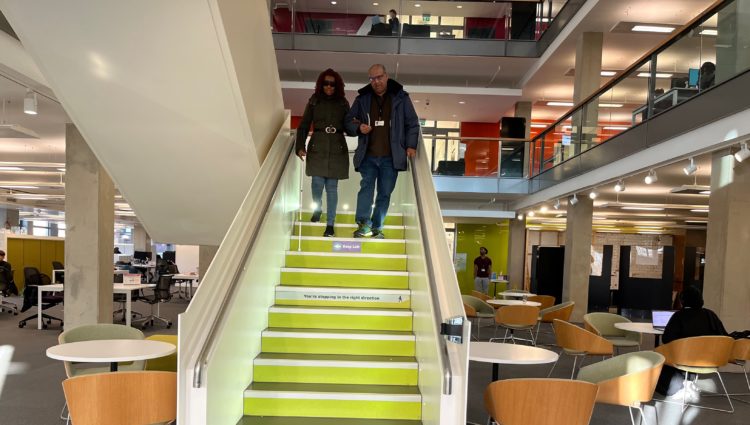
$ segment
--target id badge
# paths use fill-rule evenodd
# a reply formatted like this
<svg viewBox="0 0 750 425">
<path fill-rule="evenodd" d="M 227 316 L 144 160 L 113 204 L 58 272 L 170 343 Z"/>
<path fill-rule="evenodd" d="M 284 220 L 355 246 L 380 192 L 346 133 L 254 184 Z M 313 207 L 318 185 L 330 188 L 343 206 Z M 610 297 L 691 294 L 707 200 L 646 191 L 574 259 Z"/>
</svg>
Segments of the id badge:
<svg viewBox="0 0 750 425">
<path fill-rule="evenodd" d="M 375 122 L 375 126 L 378 127 L 383 127 L 385 124 L 384 120 L 376 120 Z"/>
<path fill-rule="evenodd" d="M 481 272 L 485 272 L 486 270 L 485 269 L 481 269 Z"/>
</svg>

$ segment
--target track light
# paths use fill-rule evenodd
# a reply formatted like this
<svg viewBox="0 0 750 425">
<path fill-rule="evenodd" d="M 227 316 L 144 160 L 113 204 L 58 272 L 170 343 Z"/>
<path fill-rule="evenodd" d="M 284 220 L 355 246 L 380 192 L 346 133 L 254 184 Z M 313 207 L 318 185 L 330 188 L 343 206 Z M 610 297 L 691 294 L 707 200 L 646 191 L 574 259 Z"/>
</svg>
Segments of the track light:
<svg viewBox="0 0 750 425">
<path fill-rule="evenodd" d="M 522 214 L 518 214 L 517 217 L 518 220 L 520 221 L 524 219 L 524 215 Z"/>
<path fill-rule="evenodd" d="M 594 190 L 592 190 L 589 194 L 589 198 L 593 200 L 595 200 L 596 199 L 598 195 L 596 191 Z"/>
<path fill-rule="evenodd" d="M 695 162 L 693 157 L 689 157 L 689 165 L 683 168 L 683 172 L 687 175 L 689 176 L 693 174 L 697 171 L 698 168 Z"/>
<path fill-rule="evenodd" d="M 574 206 L 575 205 L 578 203 L 577 194 L 574 194 L 572 198 L 569 200 L 570 204 Z"/>
<path fill-rule="evenodd" d="M 24 113 L 31 115 L 37 115 L 37 98 L 36 93 L 29 89 L 28 88 L 26 95 L 24 99 Z"/>
<path fill-rule="evenodd" d="M 741 145 L 741 149 L 737 152 L 734 155 L 735 158 L 737 162 L 742 162 L 747 159 L 750 158 L 750 148 L 749 150 L 747 144 L 748 143 L 744 142 Z"/>
<path fill-rule="evenodd" d="M 559 210 L 561 208 L 561 204 L 559 199 L 557 199 L 554 205 L 554 209 L 557 210 Z"/>
<path fill-rule="evenodd" d="M 546 213 L 548 211 L 548 207 L 546 205 L 542 205 L 544 206 L 541 206 L 539 211 L 542 213 Z"/>
<path fill-rule="evenodd" d="M 625 191 L 625 185 L 623 180 L 618 180 L 614 187 L 615 192 L 621 192 Z"/>
<path fill-rule="evenodd" d="M 534 217 L 535 215 L 534 211 L 529 211 L 527 214 L 528 217 Z"/>
<path fill-rule="evenodd" d="M 651 169 L 648 174 L 644 179 L 644 182 L 649 185 L 658 181 L 658 178 L 656 173 L 655 170 Z"/>
</svg>

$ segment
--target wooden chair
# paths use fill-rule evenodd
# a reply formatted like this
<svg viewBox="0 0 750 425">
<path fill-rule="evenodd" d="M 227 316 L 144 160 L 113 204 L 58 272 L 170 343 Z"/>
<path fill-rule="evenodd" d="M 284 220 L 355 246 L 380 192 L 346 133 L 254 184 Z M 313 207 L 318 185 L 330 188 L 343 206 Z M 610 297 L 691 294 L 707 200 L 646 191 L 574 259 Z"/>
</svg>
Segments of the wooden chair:
<svg viewBox="0 0 750 425">
<path fill-rule="evenodd" d="M 535 340 L 538 340 L 538 335 L 540 331 L 540 327 L 542 323 L 548 323 L 551 325 L 554 319 L 557 319 L 568 322 L 575 306 L 575 302 L 571 301 L 567 301 L 553 306 L 540 311 L 539 319 L 536 331 Z"/>
<path fill-rule="evenodd" d="M 75 425 L 137 425 L 163 423 L 176 420 L 177 375 L 172 372 L 145 371 L 141 372 L 121 372 L 86 375 L 70 378 L 62 382 L 72 421 Z"/>
<path fill-rule="evenodd" d="M 585 329 L 589 330 L 606 339 L 613 343 L 616 349 L 630 347 L 637 347 L 637 350 L 640 350 L 641 342 L 641 334 L 636 332 L 631 332 L 616 328 L 614 325 L 617 323 L 630 323 L 630 320 L 622 316 L 616 314 L 599 312 L 584 314 L 584 318 Z"/>
<path fill-rule="evenodd" d="M 554 306 L 557 299 L 553 296 L 547 295 L 535 295 L 528 297 L 528 301 L 538 302 L 542 305 L 539 306 L 540 310 L 543 310 Z"/>
<path fill-rule="evenodd" d="M 575 325 L 558 319 L 554 319 L 553 324 L 557 343 L 563 350 L 560 357 L 564 354 L 574 356 L 574 362 L 571 374 L 571 379 L 575 378 L 577 361 L 580 356 L 582 358 L 581 365 L 585 356 L 590 355 L 613 356 L 613 344 L 604 338 Z M 559 359 L 559 357 L 549 372 L 548 377 L 551 375 Z"/>
<path fill-rule="evenodd" d="M 628 353 L 581 368 L 576 379 L 583 381 L 590 382 L 598 385 L 599 389 L 597 396 L 597 402 L 628 407 L 632 424 L 635 425 L 635 419 L 633 413 L 634 408 L 640 412 L 641 420 L 645 421 L 642 403 L 651 402 L 665 358 L 661 354 L 650 351 Z"/>
<path fill-rule="evenodd" d="M 683 411 L 689 406 L 729 413 L 734 413 L 733 404 L 724 384 L 719 368 L 726 365 L 732 358 L 735 340 L 731 337 L 725 336 L 699 336 L 675 340 L 655 348 L 655 351 L 661 353 L 666 359 L 666 363 L 686 373 L 684 383 L 688 383 L 688 373 L 693 373 L 697 375 L 716 374 L 724 391 L 722 395 L 726 396 L 730 406 L 730 410 L 714 408 L 687 403 L 683 396 L 682 407 Z"/>
<path fill-rule="evenodd" d="M 554 379 L 540 379 L 510 379 L 492 382 L 486 389 L 484 395 L 485 407 L 493 419 L 498 423 L 504 425 L 584 425 L 589 424 L 592 414 L 598 389 L 597 385 L 588 382 Z"/>
<path fill-rule="evenodd" d="M 495 314 L 495 323 L 500 327 L 505 328 L 505 334 L 503 338 L 492 338 L 489 340 L 492 342 L 497 339 L 501 339 L 503 342 L 508 339 L 508 333 L 510 333 L 511 342 L 515 344 L 515 340 L 514 331 L 529 331 L 530 335 L 530 342 L 535 346 L 535 342 L 533 330 L 537 323 L 539 312 L 538 307 L 523 305 L 510 305 L 499 308 Z"/>
<path fill-rule="evenodd" d="M 479 291 L 473 290 L 471 291 L 471 295 L 482 300 L 486 302 L 488 300 L 492 299 L 492 297 L 486 294 Z"/>
</svg>

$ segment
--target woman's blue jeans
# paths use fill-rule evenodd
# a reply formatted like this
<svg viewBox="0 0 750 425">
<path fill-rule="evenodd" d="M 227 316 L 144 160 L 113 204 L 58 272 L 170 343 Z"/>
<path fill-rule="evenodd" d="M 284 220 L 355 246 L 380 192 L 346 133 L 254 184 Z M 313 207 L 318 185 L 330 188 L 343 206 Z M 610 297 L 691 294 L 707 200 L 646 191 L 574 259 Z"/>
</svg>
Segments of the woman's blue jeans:
<svg viewBox="0 0 750 425">
<path fill-rule="evenodd" d="M 321 177 L 317 176 L 312 176 L 312 183 L 311 185 L 312 199 L 317 204 L 316 211 L 322 210 L 322 194 L 324 187 L 326 191 L 326 213 L 327 225 L 334 225 L 338 199 L 338 194 L 337 190 L 338 184 L 338 179 Z"/>
</svg>

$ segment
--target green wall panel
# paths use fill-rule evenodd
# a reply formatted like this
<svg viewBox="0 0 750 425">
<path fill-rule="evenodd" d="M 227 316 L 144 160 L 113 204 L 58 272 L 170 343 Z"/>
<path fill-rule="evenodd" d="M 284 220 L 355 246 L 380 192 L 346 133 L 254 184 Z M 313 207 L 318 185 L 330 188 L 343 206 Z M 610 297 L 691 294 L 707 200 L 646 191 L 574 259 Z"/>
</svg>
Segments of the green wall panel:
<svg viewBox="0 0 750 425">
<path fill-rule="evenodd" d="M 489 251 L 488 256 L 492 261 L 492 271 L 498 274 L 507 274 L 507 266 L 509 234 L 508 219 L 497 223 L 485 224 L 456 224 L 457 237 L 456 242 L 456 255 L 466 254 L 466 266 L 464 270 L 456 270 L 461 292 L 468 295 L 474 287 L 473 270 L 473 261 L 479 254 L 479 247 L 484 245 Z"/>
</svg>

